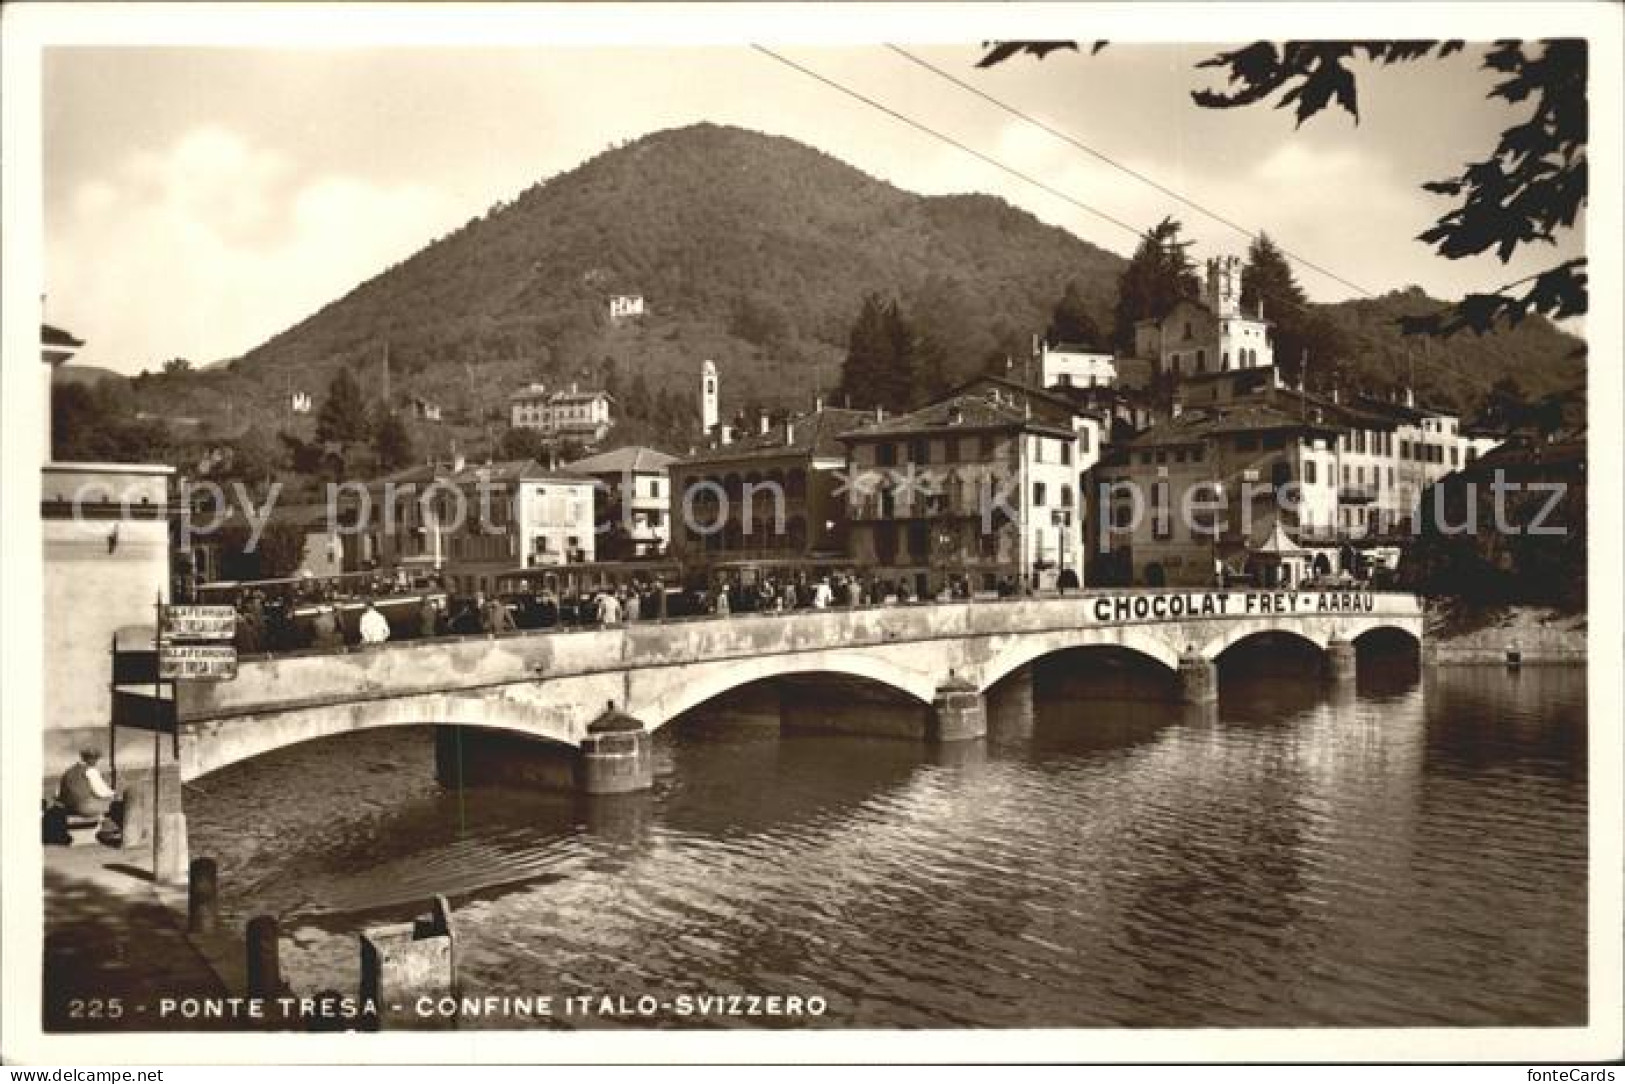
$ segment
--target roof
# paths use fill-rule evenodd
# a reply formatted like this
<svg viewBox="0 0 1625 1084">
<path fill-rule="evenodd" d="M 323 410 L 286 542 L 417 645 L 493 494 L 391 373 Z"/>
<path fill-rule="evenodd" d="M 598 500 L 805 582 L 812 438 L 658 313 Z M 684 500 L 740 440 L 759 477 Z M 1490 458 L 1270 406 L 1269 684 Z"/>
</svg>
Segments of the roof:
<svg viewBox="0 0 1625 1084">
<path fill-rule="evenodd" d="M 588 480 L 578 475 L 546 470 L 531 458 L 490 463 L 466 463 L 459 471 L 446 464 L 424 464 L 410 467 L 375 480 L 373 485 L 442 482 L 458 486 L 477 484 L 483 479 L 496 484 L 507 484 L 522 481 L 548 481 L 571 484 L 590 484 Z"/>
<path fill-rule="evenodd" d="M 549 402 L 584 401 L 602 398 L 613 400 L 613 396 L 602 390 L 556 389 L 550 392 L 543 384 L 532 384 L 508 394 L 508 401 L 545 399 Z"/>
<path fill-rule="evenodd" d="M 587 474 L 628 473 L 646 473 L 665 472 L 668 466 L 676 457 L 646 446 L 626 446 L 581 459 L 564 466 L 563 470 L 573 473 Z"/>
<path fill-rule="evenodd" d="M 1304 418 L 1267 403 L 1237 401 L 1232 403 L 1195 407 L 1184 410 L 1179 416 L 1160 422 L 1127 442 L 1134 447 L 1150 447 L 1199 443 L 1213 436 L 1228 433 L 1279 430 L 1301 430 L 1324 433 L 1335 432 L 1340 426 Z"/>
<path fill-rule="evenodd" d="M 992 385 L 1018 396 L 1029 396 L 1035 401 L 1046 404 L 1059 413 L 1084 414 L 1095 417 L 1101 415 L 1098 409 L 1080 404 L 1065 394 L 1066 385 L 1058 385 L 1047 390 L 1009 377 L 989 373 L 979 375 L 951 389 L 948 395 L 975 394 L 977 388 Z"/>
<path fill-rule="evenodd" d="M 1287 535 L 1281 521 L 1277 519 L 1270 534 L 1266 540 L 1254 548 L 1253 552 L 1281 556 L 1300 555 L 1310 552 L 1300 546 Z"/>
<path fill-rule="evenodd" d="M 84 345 L 83 341 L 64 330 L 48 324 L 41 324 L 41 341 L 43 345 L 62 346 L 76 348 Z"/>
<path fill-rule="evenodd" d="M 1108 348 L 1100 348 L 1082 343 L 1062 341 L 1046 343 L 1047 351 L 1052 354 L 1056 353 L 1079 354 L 1097 357 L 1104 357 L 1109 360 L 1113 358 L 1113 352 Z"/>
<path fill-rule="evenodd" d="M 840 441 L 841 436 L 873 419 L 870 412 L 842 408 L 827 407 L 791 419 L 787 427 L 783 424 L 772 427 L 767 434 L 752 434 L 727 445 L 701 451 L 677 461 L 683 464 L 707 464 L 795 456 L 822 458 L 844 458 L 845 450 Z"/>
<path fill-rule="evenodd" d="M 972 431 L 1027 429 L 1067 438 L 1074 436 L 1072 429 L 1028 416 L 1027 411 L 1014 403 L 987 395 L 966 392 L 956 394 L 912 412 L 887 419 L 846 434 L 842 440 L 851 441 L 910 434 L 935 434 L 945 430 Z M 1050 398 L 1047 393 L 1019 386 L 1019 393 Z M 1071 411 L 1071 404 L 1060 401 L 1065 410 Z"/>
</svg>

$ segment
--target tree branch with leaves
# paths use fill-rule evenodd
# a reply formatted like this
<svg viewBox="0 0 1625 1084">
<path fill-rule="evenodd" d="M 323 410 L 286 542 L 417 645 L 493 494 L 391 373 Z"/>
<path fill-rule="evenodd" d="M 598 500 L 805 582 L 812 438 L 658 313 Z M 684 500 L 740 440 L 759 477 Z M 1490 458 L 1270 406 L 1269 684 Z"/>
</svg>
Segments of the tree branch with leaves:
<svg viewBox="0 0 1625 1084">
<path fill-rule="evenodd" d="M 1558 39 L 1535 42 L 1500 40 L 1484 54 L 1483 67 L 1503 77 L 1486 96 L 1532 107 L 1528 118 L 1505 129 L 1489 157 L 1465 165 L 1459 175 L 1423 184 L 1425 190 L 1461 201 L 1418 237 L 1446 258 L 1457 259 L 1492 252 L 1504 263 L 1528 243 L 1555 243 L 1560 232 L 1573 228 L 1587 203 L 1588 49 L 1584 39 Z M 1359 121 L 1358 83 L 1351 62 L 1387 65 L 1448 57 L 1466 48 L 1461 41 L 1257 42 L 1203 59 L 1196 67 L 1226 72 L 1225 90 L 1193 90 L 1193 101 L 1203 108 L 1235 108 L 1275 99 L 1277 108 L 1293 107 L 1299 125 L 1334 104 Z M 1489 293 L 1473 293 L 1445 311 L 1400 322 L 1406 333 L 1442 336 L 1469 329 L 1479 333 L 1538 314 L 1554 319 L 1582 315 L 1589 305 L 1585 257 L 1570 259 Z M 989 67 L 1023 54 L 1041 59 L 1058 51 L 1077 50 L 1076 42 L 988 42 L 978 67 Z M 1089 52 L 1098 53 L 1107 43 L 1096 41 Z"/>
</svg>

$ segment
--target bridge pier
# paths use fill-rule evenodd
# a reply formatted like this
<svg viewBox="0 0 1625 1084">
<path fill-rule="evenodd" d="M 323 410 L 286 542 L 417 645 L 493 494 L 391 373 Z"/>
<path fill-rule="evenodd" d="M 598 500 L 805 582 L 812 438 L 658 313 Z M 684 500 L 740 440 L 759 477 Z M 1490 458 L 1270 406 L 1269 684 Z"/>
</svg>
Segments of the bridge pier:
<svg viewBox="0 0 1625 1084">
<path fill-rule="evenodd" d="M 1218 694 L 1216 665 L 1201 655 L 1194 646 L 1189 646 L 1179 659 L 1178 672 L 1180 701 L 1189 704 L 1203 704 L 1216 701 Z"/>
<path fill-rule="evenodd" d="M 987 716 L 985 700 L 974 684 L 950 672 L 949 677 L 939 684 L 932 702 L 927 731 L 928 740 L 940 743 L 971 740 L 985 737 L 987 730 Z"/>
<path fill-rule="evenodd" d="M 998 739 L 1018 740 L 1032 737 L 1035 725 L 1035 670 L 1030 664 L 1018 668 L 999 681 L 986 695 L 989 734 Z"/>
<path fill-rule="evenodd" d="M 1357 655 L 1354 643 L 1336 634 L 1328 643 L 1326 651 L 1328 675 L 1333 683 L 1339 685 L 1352 684 L 1357 676 Z"/>
<path fill-rule="evenodd" d="M 611 700 L 605 711 L 589 726 L 587 735 L 582 741 L 577 767 L 576 784 L 579 791 L 590 796 L 622 794 L 651 789 L 653 784 L 652 738 L 638 719 L 617 709 Z"/>
</svg>

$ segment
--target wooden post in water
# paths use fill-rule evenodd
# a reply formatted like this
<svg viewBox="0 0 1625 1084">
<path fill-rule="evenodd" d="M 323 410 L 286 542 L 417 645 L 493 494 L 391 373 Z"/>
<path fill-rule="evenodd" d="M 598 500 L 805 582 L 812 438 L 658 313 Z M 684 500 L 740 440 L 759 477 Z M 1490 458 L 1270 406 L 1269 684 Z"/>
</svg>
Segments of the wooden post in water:
<svg viewBox="0 0 1625 1084">
<path fill-rule="evenodd" d="M 188 886 L 188 931 L 195 934 L 212 933 L 216 927 L 218 919 L 218 877 L 216 861 L 212 858 L 201 857 L 192 860 L 189 867 Z"/>
<path fill-rule="evenodd" d="M 282 988 L 279 953 L 280 937 L 278 922 L 274 916 L 260 915 L 249 920 L 246 933 L 248 995 L 252 997 L 273 998 L 279 995 Z"/>
</svg>

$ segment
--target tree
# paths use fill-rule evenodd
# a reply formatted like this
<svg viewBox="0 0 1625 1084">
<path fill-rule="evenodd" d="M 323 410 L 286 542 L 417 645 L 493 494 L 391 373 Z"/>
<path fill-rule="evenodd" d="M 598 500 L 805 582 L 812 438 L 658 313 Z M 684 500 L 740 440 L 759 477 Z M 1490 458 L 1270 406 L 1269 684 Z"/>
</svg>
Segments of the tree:
<svg viewBox="0 0 1625 1084">
<path fill-rule="evenodd" d="M 502 433 L 498 443 L 498 453 L 503 460 L 519 460 L 530 459 L 545 463 L 548 457 L 549 448 L 546 440 L 538 430 L 523 428 L 509 428 Z"/>
<path fill-rule="evenodd" d="M 1103 337 L 1084 300 L 1077 280 L 1070 280 L 1063 295 L 1054 308 L 1049 326 L 1046 332 L 1046 341 L 1052 346 L 1061 343 L 1075 344 L 1097 349 L 1103 342 Z"/>
<path fill-rule="evenodd" d="M 183 358 L 176 357 L 165 362 L 162 368 L 163 376 L 174 376 L 189 373 L 192 369 L 191 363 Z"/>
<path fill-rule="evenodd" d="M 282 467 L 286 455 L 285 449 L 264 427 L 252 425 L 233 442 L 231 463 L 229 474 L 232 478 L 252 483 L 269 482 Z"/>
<path fill-rule="evenodd" d="M 1425 190 L 1460 200 L 1418 237 L 1449 260 L 1493 251 L 1504 264 L 1523 244 L 1554 241 L 1559 231 L 1571 230 L 1588 200 L 1588 43 L 1581 38 L 1531 42 L 1500 40 L 1485 52 L 1482 67 L 1505 77 L 1493 85 L 1486 96 L 1532 105 L 1526 119 L 1505 129 L 1488 158 L 1467 164 L 1459 175 L 1423 184 Z M 1228 91 L 1194 90 L 1192 99 L 1205 109 L 1247 106 L 1280 95 L 1276 108 L 1294 105 L 1299 126 L 1334 102 L 1358 121 L 1357 83 L 1348 61 L 1361 60 L 1387 65 L 1452 55 L 1464 48 L 1461 41 L 1291 41 L 1284 43 L 1258 42 L 1203 59 L 1196 67 L 1225 69 Z M 1555 318 L 1584 314 L 1588 307 L 1587 260 L 1583 257 L 1560 262 L 1537 274 L 1488 293 L 1472 293 L 1442 312 L 1400 320 L 1406 333 L 1445 336 L 1467 328 L 1481 334 L 1501 324 L 1515 324 L 1533 313 Z M 990 45 L 979 66 L 992 66 L 1020 53 L 1039 57 L 1077 45 L 1069 42 L 1003 42 Z M 1106 44 L 1096 41 L 1092 54 Z"/>
<path fill-rule="evenodd" d="M 1136 323 L 1142 320 L 1161 318 L 1181 299 L 1198 297 L 1200 284 L 1187 250 L 1190 243 L 1178 239 L 1183 226 L 1171 217 L 1164 219 L 1144 235 L 1118 282 L 1118 296 L 1114 312 L 1113 345 L 1124 353 L 1133 351 Z"/>
<path fill-rule="evenodd" d="M 368 411 L 360 388 L 348 369 L 340 369 L 330 384 L 327 397 L 323 402 L 317 415 L 316 436 L 319 442 L 335 441 L 341 443 L 363 442 L 368 438 L 370 427 Z"/>
<path fill-rule="evenodd" d="M 634 374 L 628 385 L 621 403 L 622 413 L 626 418 L 647 419 L 653 415 L 654 403 L 644 371 L 640 368 Z"/>
<path fill-rule="evenodd" d="M 876 293 L 867 295 L 848 335 L 848 352 L 842 366 L 841 382 L 837 392 L 855 407 L 864 408 L 877 406 L 896 411 L 905 410 L 913 397 L 915 348 L 913 331 L 894 300 L 886 300 Z"/>
<path fill-rule="evenodd" d="M 394 414 L 385 414 L 375 427 L 373 446 L 381 471 L 392 471 L 401 469 L 414 461 L 416 456 L 412 434 L 403 420 Z"/>
<path fill-rule="evenodd" d="M 1349 351 L 1347 338 L 1338 326 L 1310 304 L 1298 283 L 1284 254 L 1265 233 L 1260 233 L 1249 248 L 1248 261 L 1243 270 L 1241 304 L 1244 311 L 1253 312 L 1262 303 L 1264 317 L 1272 323 L 1271 337 L 1276 363 L 1286 381 L 1295 382 L 1300 379 L 1305 358 L 1310 362 L 1310 382 L 1319 387 L 1334 384 L 1339 364 Z"/>
</svg>

